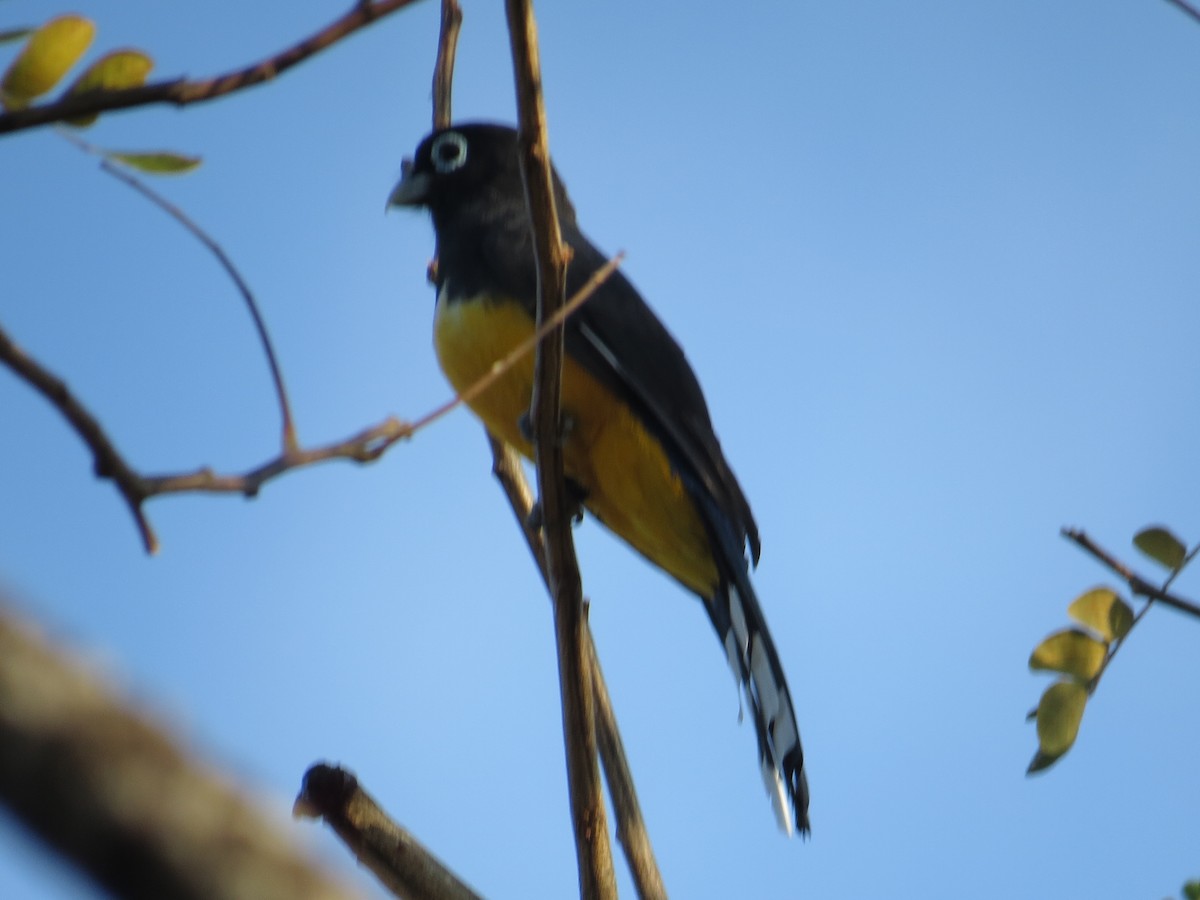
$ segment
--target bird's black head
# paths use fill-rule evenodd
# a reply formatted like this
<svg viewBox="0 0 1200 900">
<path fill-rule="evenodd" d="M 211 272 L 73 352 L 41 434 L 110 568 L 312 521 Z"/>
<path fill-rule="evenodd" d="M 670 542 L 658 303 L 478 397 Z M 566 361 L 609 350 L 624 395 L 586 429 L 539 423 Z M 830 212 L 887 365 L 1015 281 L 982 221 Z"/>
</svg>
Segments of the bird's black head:
<svg viewBox="0 0 1200 900">
<path fill-rule="evenodd" d="M 436 229 L 465 224 L 462 219 L 470 219 L 476 224 L 494 224 L 498 215 L 524 215 L 525 201 L 520 165 L 518 132 L 509 126 L 484 123 L 465 123 L 434 131 L 421 141 L 413 158 L 404 162 L 402 178 L 388 198 L 388 206 L 424 207 L 430 210 Z M 560 216 L 572 217 L 573 212 L 556 173 L 555 184 Z"/>
<path fill-rule="evenodd" d="M 523 196 L 518 151 L 518 136 L 516 130 L 502 125 L 469 123 L 438 130 L 423 138 L 412 160 L 405 160 L 402 177 L 389 197 L 388 206 L 422 206 L 428 208 L 436 221 L 464 208 Z"/>
</svg>

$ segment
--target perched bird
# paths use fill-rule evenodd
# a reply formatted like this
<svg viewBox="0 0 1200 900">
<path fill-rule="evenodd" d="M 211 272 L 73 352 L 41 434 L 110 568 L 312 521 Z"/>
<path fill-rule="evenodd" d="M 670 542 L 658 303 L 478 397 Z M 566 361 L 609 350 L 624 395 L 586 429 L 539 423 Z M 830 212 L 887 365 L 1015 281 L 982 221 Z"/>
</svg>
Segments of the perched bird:
<svg viewBox="0 0 1200 900">
<path fill-rule="evenodd" d="M 671 575 L 702 600 L 753 713 L 763 777 L 783 830 L 809 832 L 809 796 L 798 729 L 783 669 L 749 578 L 746 544 L 756 565 L 760 550 L 758 531 L 748 503 L 720 447 L 700 385 L 681 348 L 619 270 L 566 322 L 562 396 L 566 477 L 588 511 L 650 561 Z M 520 167 L 517 131 L 505 126 L 473 123 L 438 130 L 423 139 L 389 198 L 389 206 L 424 207 L 430 211 L 437 240 L 435 347 L 443 372 L 458 392 L 474 383 L 534 329 L 537 277 L 535 256 Z M 533 379 L 532 353 L 469 405 L 492 432 L 532 457 L 527 425 Z M 557 172 L 553 180 L 563 240 L 572 250 L 566 293 L 571 296 L 607 259 L 583 234 Z"/>
</svg>

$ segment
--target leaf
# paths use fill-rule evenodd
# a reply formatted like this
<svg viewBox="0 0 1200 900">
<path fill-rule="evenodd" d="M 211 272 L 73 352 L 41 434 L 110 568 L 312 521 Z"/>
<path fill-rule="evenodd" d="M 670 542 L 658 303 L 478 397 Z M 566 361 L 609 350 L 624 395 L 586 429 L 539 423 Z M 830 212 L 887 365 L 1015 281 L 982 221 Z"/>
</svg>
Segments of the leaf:
<svg viewBox="0 0 1200 900">
<path fill-rule="evenodd" d="M 1031 775 L 1049 768 L 1056 763 L 1062 754 L 1053 756 L 1049 756 L 1038 750 L 1027 768 L 1026 774 Z"/>
<path fill-rule="evenodd" d="M 1117 593 L 1109 588 L 1099 587 L 1083 593 L 1073 601 L 1068 608 L 1068 614 L 1077 621 L 1091 629 L 1107 642 L 1123 638 L 1133 625 L 1133 611 Z"/>
<path fill-rule="evenodd" d="M 140 50 L 126 49 L 111 52 L 103 56 L 87 68 L 74 82 L 63 96 L 71 96 L 93 90 L 112 90 L 142 86 L 153 66 L 153 60 Z M 90 114 L 68 120 L 69 124 L 78 127 L 90 126 L 97 118 L 99 114 Z"/>
<path fill-rule="evenodd" d="M 1099 641 L 1079 629 L 1072 628 L 1057 632 L 1044 639 L 1032 652 L 1029 663 L 1032 670 L 1048 670 L 1070 675 L 1083 682 L 1090 680 L 1098 671 L 1107 653 L 1107 644 Z"/>
<path fill-rule="evenodd" d="M 24 48 L 9 67 L 0 83 L 0 94 L 5 106 L 15 109 L 27 105 L 29 101 L 51 90 L 75 64 L 91 44 L 96 29 L 92 20 L 76 15 L 65 15 L 53 19 L 38 28 L 30 37 Z"/>
<path fill-rule="evenodd" d="M 1184 884 L 1182 891 L 1186 900 L 1200 900 L 1200 880 L 1192 880 Z"/>
<path fill-rule="evenodd" d="M 1049 687 L 1043 695 L 1038 707 L 1037 726 L 1040 754 L 1057 759 L 1068 751 L 1076 740 L 1087 699 L 1087 689 L 1074 681 L 1059 681 Z"/>
<path fill-rule="evenodd" d="M 199 166 L 203 162 L 201 158 L 166 151 L 134 153 L 124 152 L 105 152 L 106 158 L 148 174 L 183 174 Z"/>
<path fill-rule="evenodd" d="M 1178 538 L 1167 529 L 1159 526 L 1154 526 L 1141 529 L 1132 540 L 1136 547 L 1149 557 L 1170 570 L 1178 570 L 1186 558 L 1186 547 Z"/>
<path fill-rule="evenodd" d="M 33 32 L 33 28 L 18 28 L 0 31 L 0 43 L 4 43 L 16 41 L 24 38 Z"/>
</svg>

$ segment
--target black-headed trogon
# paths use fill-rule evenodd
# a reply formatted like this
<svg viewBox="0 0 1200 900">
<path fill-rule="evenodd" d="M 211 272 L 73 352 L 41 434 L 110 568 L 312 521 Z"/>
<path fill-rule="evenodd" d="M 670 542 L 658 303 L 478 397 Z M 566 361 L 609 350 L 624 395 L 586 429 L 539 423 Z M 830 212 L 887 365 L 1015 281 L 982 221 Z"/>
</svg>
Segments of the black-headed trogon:
<svg viewBox="0 0 1200 900">
<path fill-rule="evenodd" d="M 701 388 L 680 347 L 619 270 L 566 322 L 562 398 L 566 474 L 589 513 L 702 599 L 753 712 L 763 777 L 784 831 L 808 832 L 808 792 L 798 729 L 782 666 L 749 578 L 745 544 L 757 564 L 760 548 L 758 531 L 748 503 L 719 446 Z M 441 367 L 456 390 L 466 389 L 533 331 L 538 277 L 514 129 L 496 124 L 463 124 L 431 133 L 421 143 L 389 198 L 389 205 L 427 207 L 437 236 L 435 346 Z M 532 353 L 469 405 L 492 432 L 531 456 L 526 424 L 533 378 Z M 554 182 L 562 238 L 572 251 L 566 290 L 571 295 L 607 260 L 579 230 L 572 205 L 556 172 Z"/>
</svg>

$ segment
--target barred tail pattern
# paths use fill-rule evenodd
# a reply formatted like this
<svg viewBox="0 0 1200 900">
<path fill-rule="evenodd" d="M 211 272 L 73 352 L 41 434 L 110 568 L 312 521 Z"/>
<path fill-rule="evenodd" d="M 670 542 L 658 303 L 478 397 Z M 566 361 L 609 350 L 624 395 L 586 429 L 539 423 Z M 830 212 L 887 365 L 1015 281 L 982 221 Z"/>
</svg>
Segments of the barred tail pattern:
<svg viewBox="0 0 1200 900">
<path fill-rule="evenodd" d="M 782 830 L 790 836 L 795 829 L 806 836 L 810 829 L 808 815 L 809 796 L 798 727 L 783 669 L 760 607 L 747 577 L 737 579 L 741 584 L 723 584 L 708 604 L 711 617 L 725 649 L 730 666 L 751 710 L 757 735 L 762 776 Z"/>
</svg>

